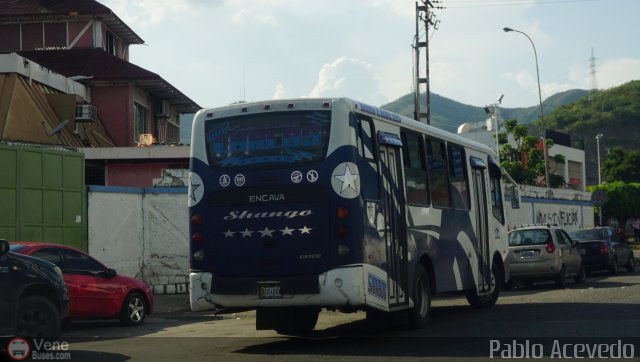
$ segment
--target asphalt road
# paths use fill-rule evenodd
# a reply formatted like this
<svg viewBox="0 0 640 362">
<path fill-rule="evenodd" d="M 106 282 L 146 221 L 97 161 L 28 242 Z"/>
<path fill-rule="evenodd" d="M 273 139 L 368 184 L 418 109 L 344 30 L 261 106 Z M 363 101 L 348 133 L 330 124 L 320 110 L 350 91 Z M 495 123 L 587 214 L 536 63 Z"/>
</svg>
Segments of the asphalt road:
<svg viewBox="0 0 640 362">
<path fill-rule="evenodd" d="M 566 289 L 558 289 L 550 283 L 503 292 L 495 308 L 479 310 L 469 307 L 464 298 L 441 299 L 434 301 L 430 324 L 422 330 L 409 330 L 396 326 L 386 327 L 367 324 L 364 313 L 345 314 L 323 310 L 315 331 L 305 336 L 281 336 L 272 331 L 256 331 L 254 312 L 218 316 L 208 313 L 194 313 L 184 310 L 162 310 L 150 316 L 141 327 L 122 327 L 115 322 L 89 322 L 75 323 L 63 329 L 61 341 L 68 342 L 68 349 L 56 351 L 69 353 L 56 356 L 78 361 L 228 361 L 285 360 L 289 361 L 342 360 L 356 361 L 383 360 L 425 360 L 487 359 L 491 357 L 536 357 L 540 351 L 548 357 L 617 357 L 616 352 L 629 354 L 632 347 L 635 359 L 640 358 L 640 273 L 624 273 L 614 276 L 603 274 L 591 276 L 583 286 L 569 283 Z"/>
</svg>

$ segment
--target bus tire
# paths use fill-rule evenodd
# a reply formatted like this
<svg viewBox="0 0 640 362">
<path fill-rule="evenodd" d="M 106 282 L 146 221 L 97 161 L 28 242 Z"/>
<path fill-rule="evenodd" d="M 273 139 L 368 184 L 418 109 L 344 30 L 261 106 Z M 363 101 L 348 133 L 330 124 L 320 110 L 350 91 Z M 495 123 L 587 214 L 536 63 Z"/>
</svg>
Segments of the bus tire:
<svg viewBox="0 0 640 362">
<path fill-rule="evenodd" d="M 470 305 L 475 308 L 481 309 L 493 307 L 497 301 L 500 294 L 501 288 L 501 273 L 497 269 L 495 262 L 491 269 L 492 276 L 491 277 L 493 280 L 493 289 L 490 294 L 484 295 L 478 295 L 476 287 L 475 288 L 466 292 L 466 298 Z"/>
<path fill-rule="evenodd" d="M 432 295 L 430 285 L 429 277 L 423 265 L 418 264 L 415 274 L 414 281 L 414 306 L 408 310 L 408 324 L 410 328 L 423 328 L 427 323 L 431 313 L 431 303 Z"/>
</svg>

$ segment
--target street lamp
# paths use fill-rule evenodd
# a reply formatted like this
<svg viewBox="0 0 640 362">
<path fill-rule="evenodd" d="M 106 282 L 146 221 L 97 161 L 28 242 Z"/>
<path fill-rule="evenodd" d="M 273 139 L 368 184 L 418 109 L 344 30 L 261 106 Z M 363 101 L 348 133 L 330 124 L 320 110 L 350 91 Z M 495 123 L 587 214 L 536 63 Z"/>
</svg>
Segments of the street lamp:
<svg viewBox="0 0 640 362">
<path fill-rule="evenodd" d="M 601 178 L 601 168 L 600 149 L 600 140 L 603 136 L 603 134 L 598 134 L 596 135 L 597 149 L 597 155 L 598 175 L 598 183 L 599 185 L 602 183 Z"/>
<path fill-rule="evenodd" d="M 536 66 L 537 79 L 538 87 L 539 98 L 540 116 L 542 132 L 543 148 L 543 153 L 545 173 L 545 185 L 549 188 L 549 176 L 548 172 L 547 161 L 546 136 L 546 129 L 543 116 L 543 107 L 541 95 L 541 91 L 538 62 L 537 53 L 535 46 L 531 38 L 525 33 L 521 31 L 512 28 L 504 27 L 503 30 L 505 32 L 516 32 L 524 35 L 530 42 L 533 48 Z"/>
<path fill-rule="evenodd" d="M 598 182 L 599 186 L 602 183 L 601 180 L 600 155 L 600 140 L 603 136 L 603 134 L 598 134 L 596 135 L 597 149 L 597 155 L 598 175 Z M 602 221 L 603 213 L 602 206 L 600 206 L 599 214 L 599 218 L 600 226 L 602 226 Z"/>
</svg>

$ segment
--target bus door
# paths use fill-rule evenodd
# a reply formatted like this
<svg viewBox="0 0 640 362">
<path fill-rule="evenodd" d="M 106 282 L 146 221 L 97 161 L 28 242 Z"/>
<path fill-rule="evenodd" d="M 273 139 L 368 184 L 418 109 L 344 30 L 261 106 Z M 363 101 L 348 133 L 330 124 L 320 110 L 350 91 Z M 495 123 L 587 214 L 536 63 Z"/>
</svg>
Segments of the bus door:
<svg viewBox="0 0 640 362">
<path fill-rule="evenodd" d="M 407 256 L 405 203 L 403 191 L 404 190 L 401 171 L 401 150 L 402 144 L 398 135 L 382 132 L 378 132 L 380 163 L 379 167 L 382 178 L 382 200 L 385 225 L 385 239 L 387 259 L 386 270 L 388 274 L 388 299 L 390 308 L 407 304 L 408 300 L 406 295 L 407 277 Z"/>
<path fill-rule="evenodd" d="M 485 179 L 486 173 L 486 164 L 482 159 L 471 156 L 470 161 L 472 168 L 472 178 L 474 195 L 475 225 L 477 244 L 477 255 L 478 259 L 477 268 L 474 272 L 479 296 L 480 295 L 491 293 L 491 259 L 489 243 L 488 226 L 488 217 L 486 187 L 486 183 Z"/>
</svg>

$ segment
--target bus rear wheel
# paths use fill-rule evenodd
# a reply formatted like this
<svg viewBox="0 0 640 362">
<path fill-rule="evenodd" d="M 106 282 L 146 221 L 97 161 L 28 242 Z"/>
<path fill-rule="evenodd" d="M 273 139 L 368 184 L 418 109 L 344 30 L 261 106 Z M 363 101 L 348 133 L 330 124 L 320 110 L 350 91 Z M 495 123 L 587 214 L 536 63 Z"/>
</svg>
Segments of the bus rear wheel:
<svg viewBox="0 0 640 362">
<path fill-rule="evenodd" d="M 414 328 L 422 328 L 427 324 L 431 311 L 431 301 L 432 297 L 429 279 L 429 277 L 423 265 L 419 264 L 416 269 L 414 281 L 414 307 L 408 310 L 408 317 L 409 327 Z"/>
<path fill-rule="evenodd" d="M 470 305 L 475 308 L 481 309 L 485 308 L 489 308 L 495 305 L 499 296 L 501 288 L 501 281 L 500 274 L 497 269 L 495 262 L 491 270 L 491 288 L 489 294 L 479 295 L 476 289 L 471 290 L 466 293 L 466 297 Z"/>
</svg>

